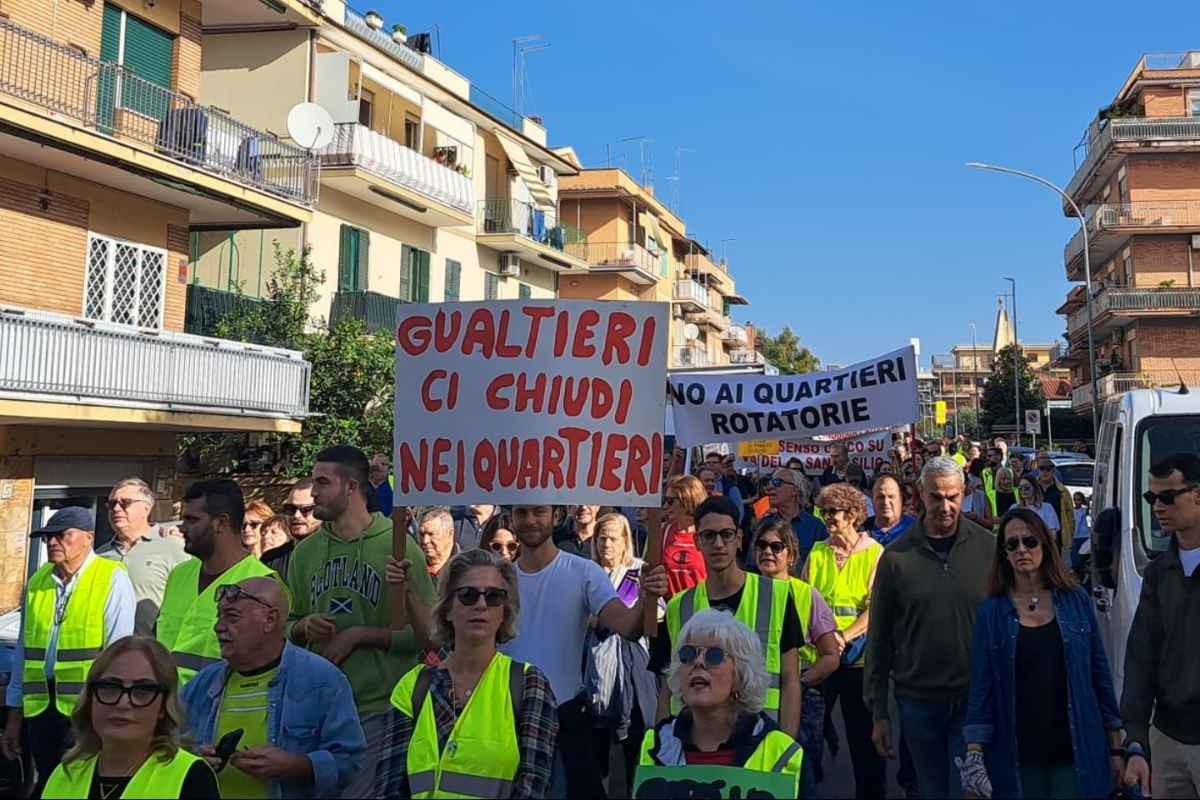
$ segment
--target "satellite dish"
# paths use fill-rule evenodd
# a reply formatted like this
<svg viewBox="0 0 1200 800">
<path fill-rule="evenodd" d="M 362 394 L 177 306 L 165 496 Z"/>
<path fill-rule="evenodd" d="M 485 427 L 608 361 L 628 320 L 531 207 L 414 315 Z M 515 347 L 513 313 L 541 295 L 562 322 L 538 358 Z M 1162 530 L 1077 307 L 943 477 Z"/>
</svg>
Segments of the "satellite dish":
<svg viewBox="0 0 1200 800">
<path fill-rule="evenodd" d="M 300 145 L 311 150 L 325 148 L 332 140 L 335 128 L 332 117 L 328 111 L 316 103 L 301 103 L 292 108 L 287 117 L 287 127 L 290 137 Z"/>
<path fill-rule="evenodd" d="M 697 325 L 693 323 L 687 323 L 683 329 L 685 339 L 689 341 L 695 341 L 699 336 L 699 329 Z"/>
</svg>

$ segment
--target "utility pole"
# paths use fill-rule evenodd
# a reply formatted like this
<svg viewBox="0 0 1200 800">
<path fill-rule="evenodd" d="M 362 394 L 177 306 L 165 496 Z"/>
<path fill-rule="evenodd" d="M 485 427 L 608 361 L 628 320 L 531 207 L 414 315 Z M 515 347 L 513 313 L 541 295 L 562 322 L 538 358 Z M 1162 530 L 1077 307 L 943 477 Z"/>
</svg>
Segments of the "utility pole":
<svg viewBox="0 0 1200 800">
<path fill-rule="evenodd" d="M 980 372 L 978 352 L 976 342 L 976 324 L 972 322 L 969 326 L 971 330 L 972 354 L 972 365 L 974 373 Z M 978 385 L 978 377 L 976 373 L 973 382 L 974 407 L 976 414 L 976 424 L 978 427 L 979 398 Z"/>
<path fill-rule="evenodd" d="M 1012 293 L 1012 317 L 1011 322 L 1013 330 L 1014 364 L 1014 375 L 1015 419 L 1017 427 L 1016 442 L 1019 446 L 1022 426 L 1021 399 L 1021 351 L 1018 332 L 1016 304 L 1016 283 L 1013 277 L 1004 277 L 1006 281 L 1010 282 Z"/>
</svg>

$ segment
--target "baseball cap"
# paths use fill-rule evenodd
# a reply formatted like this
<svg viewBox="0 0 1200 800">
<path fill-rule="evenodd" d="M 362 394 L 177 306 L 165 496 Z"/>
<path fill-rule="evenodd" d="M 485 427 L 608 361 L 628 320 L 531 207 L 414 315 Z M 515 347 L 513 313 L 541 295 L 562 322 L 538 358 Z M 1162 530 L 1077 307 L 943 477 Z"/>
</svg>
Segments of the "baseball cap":
<svg viewBox="0 0 1200 800">
<path fill-rule="evenodd" d="M 91 511 L 82 507 L 73 506 L 63 508 L 55 512 L 44 526 L 31 532 L 31 536 L 41 536 L 58 533 L 71 528 L 88 531 L 95 531 L 95 521 Z"/>
</svg>

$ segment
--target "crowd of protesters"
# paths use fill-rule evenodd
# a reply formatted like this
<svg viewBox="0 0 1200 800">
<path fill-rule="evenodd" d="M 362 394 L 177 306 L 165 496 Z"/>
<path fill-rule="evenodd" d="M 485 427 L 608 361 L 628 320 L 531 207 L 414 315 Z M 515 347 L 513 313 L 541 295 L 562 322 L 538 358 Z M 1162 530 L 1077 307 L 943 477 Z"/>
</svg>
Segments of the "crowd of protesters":
<svg viewBox="0 0 1200 800">
<path fill-rule="evenodd" d="M 94 549 L 95 519 L 84 507 L 62 508 L 32 534 L 45 540 L 49 560 L 28 581 L 0 751 L 8 759 L 29 755 L 37 774 L 33 797 L 629 797 L 637 777 L 688 765 L 733 767 L 783 778 L 799 797 L 820 794 L 827 760 L 842 748 L 831 715 L 840 713 L 858 798 L 886 797 L 888 761 L 899 760 L 897 780 L 911 797 L 1104 797 L 1125 783 L 1158 797 L 1200 797 L 1200 680 L 1191 657 L 1200 609 L 1192 584 L 1200 556 L 1200 458 L 1180 454 L 1152 466 L 1145 500 L 1173 542 L 1148 568 L 1127 655 L 1120 705 L 1090 598 L 1080 585 L 1077 560 L 1090 523 L 1086 501 L 1069 493 L 1045 451 L 1027 463 L 1002 442 L 899 441 L 870 477 L 836 444 L 827 468 L 810 478 L 798 460 L 759 476 L 737 471 L 734 457 L 710 451 L 689 475 L 674 457 L 659 510 L 545 505 L 396 508 L 388 456 L 336 445 L 318 453 L 311 475 L 290 487 L 280 514 L 227 479 L 200 481 L 184 491 L 178 527 L 150 522 L 160 499 L 137 477 L 116 483 L 105 506 L 114 538 Z M 398 524 L 404 549 L 398 558 L 392 534 Z"/>
</svg>

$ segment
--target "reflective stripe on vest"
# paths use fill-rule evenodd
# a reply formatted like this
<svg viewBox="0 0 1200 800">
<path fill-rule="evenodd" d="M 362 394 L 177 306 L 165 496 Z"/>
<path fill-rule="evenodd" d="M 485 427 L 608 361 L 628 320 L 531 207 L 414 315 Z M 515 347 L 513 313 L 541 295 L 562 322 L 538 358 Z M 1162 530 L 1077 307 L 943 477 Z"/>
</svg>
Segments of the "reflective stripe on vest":
<svg viewBox="0 0 1200 800">
<path fill-rule="evenodd" d="M 179 798 L 188 772 L 195 763 L 204 761 L 199 757 L 180 749 L 171 760 L 163 763 L 156 754 L 145 761 L 119 795 L 110 796 L 108 800 L 149 800 L 153 798 Z M 49 800 L 78 800 L 89 796 L 97 759 L 94 757 L 73 762 L 69 765 L 59 764 L 51 775 L 41 797 Z"/>
<path fill-rule="evenodd" d="M 769 681 L 763 710 L 777 721 L 780 707 L 781 669 L 780 639 L 790 591 L 789 582 L 776 580 L 747 572 L 735 618 L 755 632 L 764 653 Z M 679 633 L 695 612 L 709 607 L 706 582 L 702 581 L 693 587 L 674 596 L 668 604 L 666 619 L 673 650 L 679 639 Z M 674 696 L 671 701 L 672 713 L 677 713 L 682 706 Z"/>
<path fill-rule="evenodd" d="M 800 778 L 804 754 L 802 746 L 789 736 L 778 730 L 771 730 L 764 736 L 746 762 L 741 765 L 741 769 L 791 775 L 794 780 L 794 791 L 790 796 L 799 798 Z M 682 764 L 668 764 L 658 765 L 653 756 L 658 751 L 658 728 L 647 730 L 643 737 L 638 767 L 666 766 L 682 766 Z"/>
<path fill-rule="evenodd" d="M 217 613 L 215 594 L 219 586 L 237 583 L 248 578 L 275 575 L 274 571 L 250 554 L 218 577 L 201 592 L 197 593 L 202 563 L 199 559 L 192 558 L 175 567 L 168 578 L 156 626 L 156 638 L 172 652 L 179 675 L 181 686 L 189 681 L 203 668 L 221 660 L 220 649 L 214 630 Z"/>
<path fill-rule="evenodd" d="M 507 655 L 496 653 L 454 724 L 444 747 L 439 748 L 432 693 L 426 694 L 421 709 L 413 710 L 413 689 L 425 665 L 418 664 L 398 682 L 391 696 L 391 706 L 413 719 L 413 734 L 408 747 L 407 760 L 409 789 L 412 798 L 497 798 L 509 796 L 520 761 L 513 701 L 510 689 L 510 670 L 513 662 Z"/>
<path fill-rule="evenodd" d="M 58 629 L 53 676 L 55 683 L 55 708 L 69 717 L 85 683 L 92 664 L 104 647 L 104 608 L 110 592 L 113 575 L 126 567 L 121 563 L 93 556 L 84 569 L 72 578 L 74 585 L 61 613 Z M 23 612 L 24 632 L 23 694 L 22 705 L 25 718 L 37 716 L 47 709 L 50 701 L 46 665 L 51 630 L 57 612 L 58 590 L 52 572 L 54 564 L 46 563 L 30 578 Z"/>
<path fill-rule="evenodd" d="M 808 577 L 831 608 L 840 632 L 850 626 L 867 607 L 870 594 L 870 574 L 883 551 L 882 547 L 872 540 L 868 548 L 851 553 L 841 568 L 837 567 L 836 555 L 828 542 L 818 542 L 811 551 L 808 563 Z"/>
</svg>

